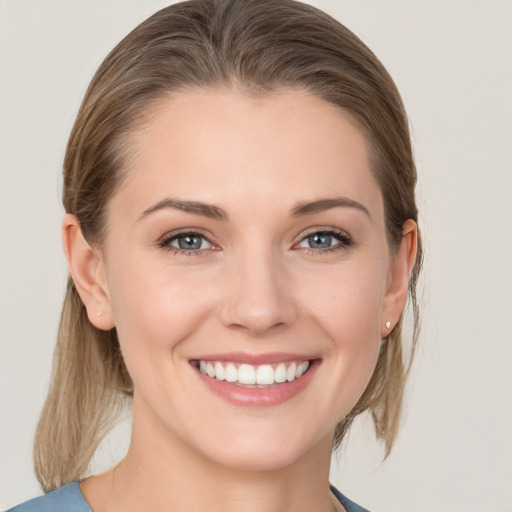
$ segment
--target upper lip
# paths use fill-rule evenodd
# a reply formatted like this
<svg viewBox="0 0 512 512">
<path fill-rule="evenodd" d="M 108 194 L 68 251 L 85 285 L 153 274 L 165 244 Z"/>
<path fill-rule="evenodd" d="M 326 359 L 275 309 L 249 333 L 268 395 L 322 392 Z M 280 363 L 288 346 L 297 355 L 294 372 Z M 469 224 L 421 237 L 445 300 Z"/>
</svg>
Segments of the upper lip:
<svg viewBox="0 0 512 512">
<path fill-rule="evenodd" d="M 191 359 L 191 361 L 208 361 L 231 362 L 243 364 L 248 364 L 256 366 L 266 364 L 275 364 L 285 362 L 294 362 L 310 361 L 317 358 L 310 355 L 291 353 L 271 353 L 253 354 L 241 352 L 228 352 L 230 353 L 211 354 L 199 356 Z"/>
</svg>

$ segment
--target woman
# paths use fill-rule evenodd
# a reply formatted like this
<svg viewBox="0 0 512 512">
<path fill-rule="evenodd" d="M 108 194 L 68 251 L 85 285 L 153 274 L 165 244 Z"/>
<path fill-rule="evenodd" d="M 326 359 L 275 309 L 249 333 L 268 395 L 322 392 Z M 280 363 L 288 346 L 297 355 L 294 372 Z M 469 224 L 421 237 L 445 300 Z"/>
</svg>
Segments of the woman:
<svg viewBox="0 0 512 512">
<path fill-rule="evenodd" d="M 329 485 L 330 457 L 357 415 L 369 409 L 388 454 L 395 440 L 407 368 L 402 351 L 415 349 L 418 315 L 415 288 L 422 258 L 414 191 L 416 176 L 405 113 L 396 87 L 378 60 L 350 31 L 319 10 L 290 0 L 191 0 L 161 10 L 129 34 L 103 62 L 89 86 L 70 137 L 64 164 L 64 201 L 63 243 L 71 273 L 61 321 L 52 385 L 38 427 L 35 445 L 36 472 L 46 495 L 13 509 L 19 512 L 37 510 L 124 511 L 139 510 L 363 510 Z M 128 399 L 133 401 L 133 437 L 126 457 L 108 472 L 84 479 L 94 450 Z M 415 320 L 413 340 L 402 337 L 402 313 L 409 295 Z"/>
</svg>

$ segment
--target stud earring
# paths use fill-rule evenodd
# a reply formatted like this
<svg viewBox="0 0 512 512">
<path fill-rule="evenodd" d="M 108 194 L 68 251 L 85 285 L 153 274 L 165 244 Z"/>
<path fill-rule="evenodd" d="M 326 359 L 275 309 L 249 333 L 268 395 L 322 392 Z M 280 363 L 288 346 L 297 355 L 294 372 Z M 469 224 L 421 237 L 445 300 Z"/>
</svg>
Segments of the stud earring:
<svg viewBox="0 0 512 512">
<path fill-rule="evenodd" d="M 101 316 L 101 312 L 97 312 L 96 315 L 96 316 L 100 317 L 98 316 Z"/>
<path fill-rule="evenodd" d="M 388 330 L 391 326 L 391 322 L 390 321 L 386 321 L 385 325 L 387 329 L 388 327 Z"/>
</svg>

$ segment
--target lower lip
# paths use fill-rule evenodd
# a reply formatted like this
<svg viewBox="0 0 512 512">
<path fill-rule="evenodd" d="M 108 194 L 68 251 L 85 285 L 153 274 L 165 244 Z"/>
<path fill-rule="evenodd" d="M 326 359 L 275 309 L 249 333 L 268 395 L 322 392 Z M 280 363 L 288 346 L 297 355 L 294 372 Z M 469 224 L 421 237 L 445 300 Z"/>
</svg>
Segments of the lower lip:
<svg viewBox="0 0 512 512">
<path fill-rule="evenodd" d="M 199 377 L 211 391 L 219 396 L 226 401 L 237 406 L 248 407 L 267 407 L 279 405 L 291 399 L 298 394 L 308 385 L 320 363 L 320 360 L 312 360 L 307 372 L 293 381 L 277 384 L 263 388 L 248 388 L 224 381 L 218 380 L 203 374 L 197 369 L 197 373 Z"/>
</svg>

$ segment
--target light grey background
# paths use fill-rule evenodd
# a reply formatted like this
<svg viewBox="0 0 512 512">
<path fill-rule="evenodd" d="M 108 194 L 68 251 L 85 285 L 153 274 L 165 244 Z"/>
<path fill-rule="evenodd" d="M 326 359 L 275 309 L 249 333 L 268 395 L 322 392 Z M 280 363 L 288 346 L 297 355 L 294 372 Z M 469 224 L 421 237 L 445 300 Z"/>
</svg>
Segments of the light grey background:
<svg viewBox="0 0 512 512">
<path fill-rule="evenodd" d="M 403 429 L 395 450 L 386 463 L 380 464 L 381 453 L 368 424 L 357 423 L 341 461 L 333 467 L 332 481 L 356 501 L 377 512 L 512 511 L 512 369 L 512 260 L 511 95 L 512 1 L 319 0 L 312 3 L 344 22 L 376 52 L 398 83 L 410 115 L 420 178 L 419 193 L 427 255 L 424 328 L 419 356 L 414 368 Z M 65 263 L 60 248 L 60 172 L 66 140 L 87 83 L 105 55 L 128 31 L 167 2 L 160 0 L 0 0 L 0 505 L 1 509 L 40 493 L 31 469 L 31 444 L 37 418 L 48 384 L 51 360 L 66 275 Z M 125 423 L 103 448 L 96 468 L 108 466 L 124 449 L 130 426 Z"/>
</svg>

